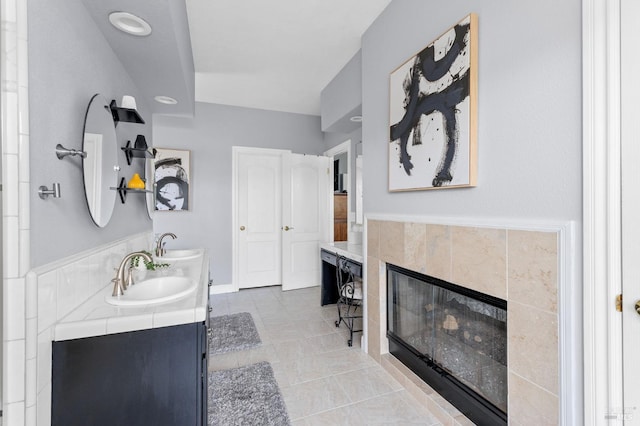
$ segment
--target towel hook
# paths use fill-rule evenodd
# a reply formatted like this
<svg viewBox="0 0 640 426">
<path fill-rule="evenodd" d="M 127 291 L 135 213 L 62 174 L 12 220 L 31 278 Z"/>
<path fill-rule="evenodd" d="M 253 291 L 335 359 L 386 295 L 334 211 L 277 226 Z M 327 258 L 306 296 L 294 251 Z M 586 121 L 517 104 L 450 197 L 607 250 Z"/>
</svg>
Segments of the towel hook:
<svg viewBox="0 0 640 426">
<path fill-rule="evenodd" d="M 49 196 L 53 196 L 55 198 L 60 198 L 61 196 L 60 187 L 60 183 L 53 183 L 52 185 L 52 189 L 48 189 L 47 187 L 43 185 L 39 187 L 39 191 L 38 191 L 40 198 L 44 200 L 45 199 Z"/>
</svg>

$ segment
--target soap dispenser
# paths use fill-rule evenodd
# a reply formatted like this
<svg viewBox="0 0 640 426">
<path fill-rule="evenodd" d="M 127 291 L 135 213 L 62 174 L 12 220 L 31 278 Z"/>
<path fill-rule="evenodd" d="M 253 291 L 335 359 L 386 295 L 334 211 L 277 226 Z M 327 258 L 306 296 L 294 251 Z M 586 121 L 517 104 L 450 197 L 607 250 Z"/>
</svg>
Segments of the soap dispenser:
<svg viewBox="0 0 640 426">
<path fill-rule="evenodd" d="M 138 173 L 135 173 L 129 182 L 128 181 L 127 187 L 131 189 L 145 189 L 145 183 L 141 178 Z"/>
</svg>

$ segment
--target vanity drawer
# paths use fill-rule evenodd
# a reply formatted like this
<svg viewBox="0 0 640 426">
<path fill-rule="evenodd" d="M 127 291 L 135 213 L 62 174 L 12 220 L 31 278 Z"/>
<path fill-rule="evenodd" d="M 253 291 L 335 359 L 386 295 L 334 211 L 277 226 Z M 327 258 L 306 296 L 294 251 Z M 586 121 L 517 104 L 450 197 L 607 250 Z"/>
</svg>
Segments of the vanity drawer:
<svg viewBox="0 0 640 426">
<path fill-rule="evenodd" d="M 335 253 L 332 253 L 327 251 L 323 249 L 322 251 L 321 249 L 321 261 L 329 263 L 335 265 L 337 257 Z"/>
</svg>

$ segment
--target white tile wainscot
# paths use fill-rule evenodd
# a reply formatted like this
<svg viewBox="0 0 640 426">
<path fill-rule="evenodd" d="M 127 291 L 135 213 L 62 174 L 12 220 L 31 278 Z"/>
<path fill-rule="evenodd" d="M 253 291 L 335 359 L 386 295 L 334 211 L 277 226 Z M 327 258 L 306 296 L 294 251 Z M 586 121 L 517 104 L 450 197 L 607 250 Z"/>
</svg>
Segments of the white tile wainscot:
<svg viewBox="0 0 640 426">
<path fill-rule="evenodd" d="M 112 292 L 114 270 L 127 253 L 151 247 L 154 235 L 149 232 L 111 243 L 96 249 L 34 269 L 27 274 L 27 372 L 26 401 L 35 401 L 38 426 L 51 425 L 51 375 L 52 341 L 94 336 L 201 321 L 205 320 L 208 291 L 208 256 L 204 255 L 191 261 L 177 261 L 172 266 L 178 273 L 198 279 L 200 285 L 194 293 L 171 303 L 134 307 L 119 307 L 108 304 L 104 299 Z"/>
</svg>

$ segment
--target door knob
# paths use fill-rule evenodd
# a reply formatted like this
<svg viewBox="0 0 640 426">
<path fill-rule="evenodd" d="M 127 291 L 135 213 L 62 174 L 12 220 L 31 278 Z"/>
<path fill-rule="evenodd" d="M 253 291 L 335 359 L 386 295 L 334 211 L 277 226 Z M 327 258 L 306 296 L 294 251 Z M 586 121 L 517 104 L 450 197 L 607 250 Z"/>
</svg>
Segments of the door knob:
<svg viewBox="0 0 640 426">
<path fill-rule="evenodd" d="M 294 229 L 293 227 L 285 226 L 283 229 L 286 231 L 292 230 Z"/>
<path fill-rule="evenodd" d="M 635 308 L 636 312 L 640 315 L 640 300 L 638 300 L 635 304 Z"/>
<path fill-rule="evenodd" d="M 240 229 L 242 231 L 244 231 L 246 229 L 245 226 L 241 226 Z"/>
</svg>

